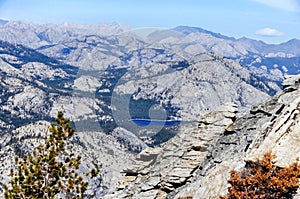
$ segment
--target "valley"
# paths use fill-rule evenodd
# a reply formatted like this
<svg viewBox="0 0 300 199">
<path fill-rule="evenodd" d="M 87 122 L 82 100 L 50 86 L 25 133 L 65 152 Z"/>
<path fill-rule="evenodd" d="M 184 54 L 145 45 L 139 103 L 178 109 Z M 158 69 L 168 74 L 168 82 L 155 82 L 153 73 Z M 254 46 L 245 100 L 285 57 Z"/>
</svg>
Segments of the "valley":
<svg viewBox="0 0 300 199">
<path fill-rule="evenodd" d="M 133 192 L 151 192 L 149 198 L 155 198 L 157 194 L 174 196 L 203 193 L 195 190 L 191 193 L 185 187 L 189 183 L 205 182 L 210 176 L 208 167 L 226 159 L 221 153 L 227 154 L 224 148 L 229 147 L 229 153 L 232 153 L 231 145 L 238 145 L 240 150 L 233 158 L 242 157 L 249 147 L 259 133 L 238 136 L 236 132 L 244 132 L 247 127 L 238 123 L 247 122 L 245 118 L 255 117 L 260 125 L 274 116 L 276 122 L 280 123 L 280 114 L 275 113 L 278 107 L 274 103 L 289 105 L 291 99 L 296 100 L 299 80 L 292 78 L 289 83 L 287 76 L 300 74 L 300 41 L 296 39 L 277 45 L 244 38 L 237 39 L 195 27 L 181 26 L 171 29 L 153 29 L 135 30 L 126 25 L 113 24 L 84 25 L 63 23 L 59 25 L 49 24 L 37 24 L 13 21 L 4 21 L 0 26 L 0 128 L 1 132 L 0 147 L 0 157 L 4 166 L 0 170 L 3 175 L 0 180 L 2 184 L 8 181 L 8 171 L 13 165 L 11 157 L 27 153 L 43 138 L 41 134 L 49 123 L 54 121 L 57 111 L 62 110 L 71 121 L 76 130 L 77 134 L 68 147 L 68 154 L 72 151 L 83 155 L 85 162 L 80 170 L 85 170 L 92 166 L 101 167 L 102 175 L 92 183 L 88 193 L 90 197 L 107 197 L 120 198 L 124 194 L 130 198 L 130 190 L 118 183 L 126 174 L 129 181 L 122 183 L 133 187 Z M 143 161 L 141 157 L 160 157 L 162 163 L 165 157 L 175 164 L 179 156 L 180 169 L 173 167 L 166 171 L 166 176 L 158 177 L 164 166 L 157 161 Z M 256 112 L 256 108 L 267 101 L 272 105 L 272 114 L 265 110 L 268 119 L 263 119 L 265 105 Z M 155 173 L 144 182 L 137 174 L 146 175 L 151 171 Z M 185 168 L 186 160 L 195 158 L 195 162 Z M 204 175 L 193 171 L 200 168 L 209 173 Z M 231 131 L 224 130 L 233 123 L 236 129 Z M 130 182 L 142 182 L 140 187 L 136 187 Z M 196 143 L 189 137 L 190 132 L 195 141 L 200 140 L 202 144 Z M 233 144 L 232 139 L 246 139 Z M 254 126 L 250 131 L 259 130 L 260 126 Z M 172 175 L 173 169 L 178 170 L 177 174 Z M 280 101 L 282 94 L 284 102 Z"/>
</svg>

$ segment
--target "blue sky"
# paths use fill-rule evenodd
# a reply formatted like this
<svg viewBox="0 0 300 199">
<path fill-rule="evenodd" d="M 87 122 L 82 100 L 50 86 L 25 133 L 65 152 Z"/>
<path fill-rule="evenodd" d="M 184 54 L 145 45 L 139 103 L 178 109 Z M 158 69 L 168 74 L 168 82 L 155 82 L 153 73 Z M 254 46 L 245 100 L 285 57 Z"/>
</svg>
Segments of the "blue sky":
<svg viewBox="0 0 300 199">
<path fill-rule="evenodd" d="M 170 28 L 180 25 L 197 26 L 211 31 L 238 38 L 245 36 L 254 39 L 262 40 L 268 43 L 281 43 L 293 38 L 300 38 L 300 0 L 194 0 L 102 0 L 0 0 L 0 19 L 15 20 L 21 20 L 29 22 L 42 23 L 61 23 L 65 22 L 82 23 L 92 23 L 115 22 L 127 24 L 135 28 L 154 27 Z"/>
</svg>

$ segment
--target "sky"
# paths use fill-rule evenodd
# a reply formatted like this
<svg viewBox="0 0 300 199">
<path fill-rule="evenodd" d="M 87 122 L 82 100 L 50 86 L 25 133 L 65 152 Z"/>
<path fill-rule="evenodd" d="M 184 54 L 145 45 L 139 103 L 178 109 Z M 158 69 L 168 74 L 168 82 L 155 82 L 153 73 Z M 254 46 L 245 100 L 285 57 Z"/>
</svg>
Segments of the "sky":
<svg viewBox="0 0 300 199">
<path fill-rule="evenodd" d="M 0 19 L 11 20 L 18 20 L 36 23 L 56 23 L 58 24 L 66 22 L 75 23 L 86 23 L 91 24 L 116 22 L 129 25 L 133 28 L 147 28 L 151 27 L 168 28 L 172 28 L 181 25 L 200 27 L 207 30 L 236 38 L 247 37 L 252 39 L 261 40 L 267 43 L 278 43 L 285 42 L 294 38 L 300 39 L 300 0 L 199 0 L 97 0 L 0 0 Z"/>
</svg>

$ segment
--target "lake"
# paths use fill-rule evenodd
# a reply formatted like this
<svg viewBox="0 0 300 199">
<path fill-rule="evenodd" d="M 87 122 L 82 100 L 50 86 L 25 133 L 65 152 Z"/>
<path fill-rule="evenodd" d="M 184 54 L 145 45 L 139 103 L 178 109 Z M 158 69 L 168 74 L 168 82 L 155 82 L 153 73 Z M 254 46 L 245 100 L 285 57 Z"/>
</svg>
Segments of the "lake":
<svg viewBox="0 0 300 199">
<path fill-rule="evenodd" d="M 177 120 L 163 120 L 147 119 L 131 119 L 131 121 L 140 126 L 171 126 L 176 125 L 181 123 L 181 121 Z"/>
</svg>

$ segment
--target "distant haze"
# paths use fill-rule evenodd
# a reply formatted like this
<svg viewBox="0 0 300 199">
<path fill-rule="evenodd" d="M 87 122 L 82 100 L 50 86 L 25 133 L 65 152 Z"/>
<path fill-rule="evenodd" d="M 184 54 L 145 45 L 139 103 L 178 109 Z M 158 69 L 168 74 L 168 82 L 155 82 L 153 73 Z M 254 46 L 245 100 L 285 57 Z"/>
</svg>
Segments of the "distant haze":
<svg viewBox="0 0 300 199">
<path fill-rule="evenodd" d="M 208 1 L 188 0 L 185 1 L 173 0 L 158 1 L 160 0 L 142 1 L 116 0 L 115 1 L 93 0 L 79 0 L 75 1 L 71 0 L 28 0 L 24 1 L 20 0 L 0 0 L 0 19 L 9 20 L 19 20 L 38 23 L 61 23 L 65 22 L 80 23 L 92 23 L 115 22 L 129 25 L 133 27 L 159 27 L 168 28 L 180 25 L 197 26 L 208 30 L 237 38 L 244 37 L 260 40 L 270 43 L 280 43 L 295 38 L 299 39 L 300 31 L 300 2 L 297 0 L 278 0 L 274 1 L 266 0 L 246 0 L 232 1 L 212 0 Z"/>
</svg>

